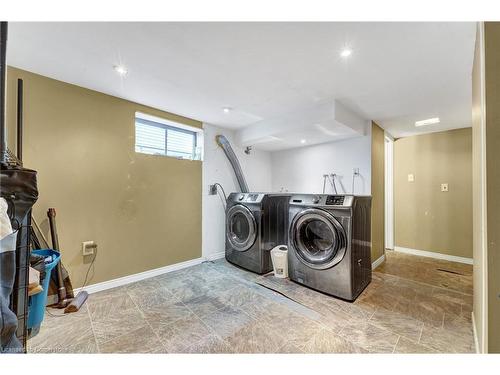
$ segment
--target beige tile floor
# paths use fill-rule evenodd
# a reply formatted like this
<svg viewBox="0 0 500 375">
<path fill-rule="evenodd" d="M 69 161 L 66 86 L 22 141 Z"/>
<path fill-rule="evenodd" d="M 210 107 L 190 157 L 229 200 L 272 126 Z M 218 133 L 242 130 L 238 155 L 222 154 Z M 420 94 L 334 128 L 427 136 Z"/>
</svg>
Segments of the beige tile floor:
<svg viewBox="0 0 500 375">
<path fill-rule="evenodd" d="M 277 279 L 272 276 L 259 276 L 232 266 L 224 260 L 203 264 L 122 287 L 91 295 L 85 307 L 77 313 L 61 317 L 47 315 L 39 334 L 29 341 L 29 351 L 35 353 L 57 352 L 84 353 L 367 353 L 471 353 L 474 347 L 471 321 L 472 299 L 472 266 L 396 253 L 388 252 L 386 262 L 373 273 L 373 281 L 353 304 L 303 287 L 290 281 Z M 61 313 L 51 309 L 52 315 Z"/>
</svg>

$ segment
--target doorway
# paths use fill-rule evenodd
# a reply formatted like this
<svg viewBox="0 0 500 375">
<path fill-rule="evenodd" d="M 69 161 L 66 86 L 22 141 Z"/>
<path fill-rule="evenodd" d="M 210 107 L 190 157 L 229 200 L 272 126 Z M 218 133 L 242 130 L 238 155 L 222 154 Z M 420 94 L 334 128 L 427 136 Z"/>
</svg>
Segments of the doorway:
<svg viewBox="0 0 500 375">
<path fill-rule="evenodd" d="M 394 145 L 394 138 L 387 133 L 385 133 L 384 141 L 385 151 L 385 166 L 384 170 L 385 178 L 385 200 L 385 248 L 392 250 L 394 249 L 394 196 L 393 179 Z"/>
</svg>

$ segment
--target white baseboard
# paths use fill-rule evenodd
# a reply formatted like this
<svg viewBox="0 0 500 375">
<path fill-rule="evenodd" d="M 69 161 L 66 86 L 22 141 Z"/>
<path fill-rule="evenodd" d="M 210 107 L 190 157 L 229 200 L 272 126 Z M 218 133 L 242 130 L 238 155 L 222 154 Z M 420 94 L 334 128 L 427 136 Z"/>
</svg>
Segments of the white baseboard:
<svg viewBox="0 0 500 375">
<path fill-rule="evenodd" d="M 204 258 L 209 261 L 212 261 L 226 257 L 225 256 L 225 251 L 221 251 L 205 256 Z"/>
<path fill-rule="evenodd" d="M 382 255 L 372 263 L 372 270 L 376 269 L 377 267 L 385 261 L 385 254 Z"/>
<path fill-rule="evenodd" d="M 476 325 L 474 316 L 474 312 L 472 312 L 472 319 L 473 333 L 475 348 L 476 353 L 480 354 L 479 345 L 477 334 Z"/>
<path fill-rule="evenodd" d="M 223 252 L 219 252 L 212 254 L 211 254 L 205 257 L 205 259 L 210 261 L 220 259 L 225 257 L 225 251 L 221 251 Z M 381 256 L 376 260 L 372 263 L 372 269 L 374 269 L 376 268 L 385 261 L 385 254 L 384 254 Z"/>
<path fill-rule="evenodd" d="M 129 284 L 146 279 L 192 266 L 202 263 L 205 259 L 201 257 L 199 258 L 154 269 L 135 274 L 122 277 L 103 282 L 98 283 L 86 286 L 84 289 L 86 291 L 90 294 L 125 285 Z M 78 288 L 73 290 L 75 295 L 83 288 Z"/>
<path fill-rule="evenodd" d="M 420 256 L 428 257 L 445 260 L 462 263 L 473 265 L 473 259 L 445 254 L 434 252 L 414 249 L 397 246 L 395 246 L 394 251 L 415 255 Z"/>
</svg>

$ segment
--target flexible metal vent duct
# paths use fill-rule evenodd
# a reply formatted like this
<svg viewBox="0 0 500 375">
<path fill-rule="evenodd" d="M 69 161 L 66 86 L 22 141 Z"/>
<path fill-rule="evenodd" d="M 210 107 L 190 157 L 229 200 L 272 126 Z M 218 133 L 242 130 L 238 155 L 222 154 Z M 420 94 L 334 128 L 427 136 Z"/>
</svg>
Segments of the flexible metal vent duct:
<svg viewBox="0 0 500 375">
<path fill-rule="evenodd" d="M 223 135 L 217 135 L 216 140 L 217 144 L 224 150 L 224 152 L 231 164 L 235 173 L 241 192 L 245 193 L 249 192 L 249 189 L 245 179 L 239 162 L 227 138 Z"/>
</svg>

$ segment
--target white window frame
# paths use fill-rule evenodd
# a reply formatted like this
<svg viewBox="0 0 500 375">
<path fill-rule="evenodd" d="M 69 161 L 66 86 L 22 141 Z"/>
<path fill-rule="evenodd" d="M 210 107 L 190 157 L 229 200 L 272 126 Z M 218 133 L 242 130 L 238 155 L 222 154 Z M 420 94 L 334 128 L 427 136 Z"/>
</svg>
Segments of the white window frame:
<svg viewBox="0 0 500 375">
<path fill-rule="evenodd" d="M 194 149 L 199 149 L 199 158 L 185 158 L 163 154 L 156 155 L 158 156 L 168 157 L 182 160 L 197 161 L 203 161 L 204 146 L 203 129 L 187 125 L 163 118 L 136 111 L 134 121 L 134 151 L 146 155 L 153 155 L 136 151 L 136 140 L 135 136 L 136 132 L 136 127 L 137 119 L 152 126 L 157 126 L 161 128 L 177 130 L 182 132 L 183 131 L 195 134 L 194 145 L 193 144 Z M 164 152 L 169 152 L 166 148 Z M 164 147 L 167 147 L 166 143 Z"/>
</svg>

